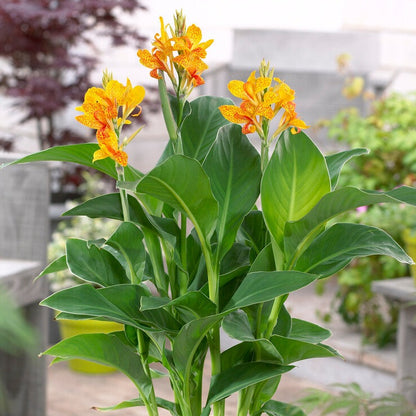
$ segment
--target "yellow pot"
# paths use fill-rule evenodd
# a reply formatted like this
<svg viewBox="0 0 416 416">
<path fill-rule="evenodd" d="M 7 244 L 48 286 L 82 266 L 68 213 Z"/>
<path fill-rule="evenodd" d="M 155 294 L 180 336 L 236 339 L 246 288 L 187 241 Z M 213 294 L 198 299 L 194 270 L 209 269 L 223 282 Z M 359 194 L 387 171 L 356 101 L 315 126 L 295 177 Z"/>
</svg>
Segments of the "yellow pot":
<svg viewBox="0 0 416 416">
<path fill-rule="evenodd" d="M 61 336 L 63 338 L 68 338 L 79 334 L 92 333 L 107 333 L 124 330 L 124 326 L 118 323 L 105 321 L 93 320 L 58 320 Z M 111 367 L 96 363 L 80 359 L 73 359 L 68 361 L 68 365 L 72 370 L 85 373 L 109 373 L 117 371 L 117 370 Z"/>
<path fill-rule="evenodd" d="M 416 262 L 416 232 L 413 232 L 409 229 L 405 229 L 403 233 L 403 238 L 405 242 L 406 250 L 410 257 Z M 412 264 L 414 265 L 410 265 L 410 270 L 416 286 L 416 264 Z"/>
</svg>

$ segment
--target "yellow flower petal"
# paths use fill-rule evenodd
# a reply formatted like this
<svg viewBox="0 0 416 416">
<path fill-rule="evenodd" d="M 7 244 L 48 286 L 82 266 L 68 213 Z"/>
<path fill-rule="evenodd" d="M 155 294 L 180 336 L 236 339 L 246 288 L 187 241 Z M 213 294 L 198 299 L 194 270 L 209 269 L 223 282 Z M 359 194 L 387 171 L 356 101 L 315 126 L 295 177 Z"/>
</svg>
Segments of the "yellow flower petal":
<svg viewBox="0 0 416 416">
<path fill-rule="evenodd" d="M 235 96 L 242 99 L 245 93 L 244 90 L 244 82 L 239 80 L 233 80 L 228 83 L 228 88 L 231 93 Z"/>
<path fill-rule="evenodd" d="M 191 41 L 194 44 L 199 44 L 202 38 L 202 34 L 201 29 L 194 24 L 193 24 L 187 28 L 186 35 Z"/>
</svg>

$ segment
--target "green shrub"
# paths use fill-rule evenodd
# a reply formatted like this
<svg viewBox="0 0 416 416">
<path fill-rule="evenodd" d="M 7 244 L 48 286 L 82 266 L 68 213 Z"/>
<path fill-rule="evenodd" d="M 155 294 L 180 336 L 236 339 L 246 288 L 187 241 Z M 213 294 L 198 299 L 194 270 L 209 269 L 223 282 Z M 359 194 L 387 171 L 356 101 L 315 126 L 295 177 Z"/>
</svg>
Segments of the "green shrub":
<svg viewBox="0 0 416 416">
<path fill-rule="evenodd" d="M 394 93 L 383 98 L 373 100 L 370 104 L 371 108 L 367 116 L 361 115 L 356 107 L 343 110 L 327 123 L 329 137 L 338 141 L 351 148 L 366 147 L 371 149 L 371 154 L 353 159 L 343 170 L 342 185 L 352 185 L 371 190 L 381 190 L 390 189 L 399 183 L 411 186 L 416 185 L 416 92 L 406 95 Z M 381 347 L 395 340 L 398 311 L 395 305 L 382 303 L 380 299 L 376 298 L 371 290 L 372 280 L 389 279 L 409 275 L 408 267 L 385 257 L 368 257 L 357 260 L 338 275 L 339 289 L 336 296 L 335 308 L 346 323 L 360 326 L 366 340 L 377 344 Z M 366 207 L 353 214 L 349 214 L 344 218 L 348 222 L 362 223 L 382 227 L 400 244 L 404 244 L 402 233 L 405 228 L 413 228 L 416 223 L 416 210 L 408 207 L 382 205 Z"/>
</svg>

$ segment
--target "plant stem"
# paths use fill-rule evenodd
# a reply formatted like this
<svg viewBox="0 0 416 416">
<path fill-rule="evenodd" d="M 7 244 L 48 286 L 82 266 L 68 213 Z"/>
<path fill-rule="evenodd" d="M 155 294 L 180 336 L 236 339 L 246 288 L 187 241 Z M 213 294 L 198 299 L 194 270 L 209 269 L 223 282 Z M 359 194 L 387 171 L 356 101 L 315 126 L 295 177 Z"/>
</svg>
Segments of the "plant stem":
<svg viewBox="0 0 416 416">
<path fill-rule="evenodd" d="M 161 77 L 158 81 L 159 93 L 161 102 L 161 106 L 164 119 L 168 132 L 171 141 L 174 143 L 176 142 L 178 138 L 177 129 L 177 125 L 172 113 L 165 81 L 163 77 L 163 72 L 161 75 L 159 70 Z"/>
<path fill-rule="evenodd" d="M 272 336 L 274 327 L 276 326 L 279 314 L 282 307 L 288 296 L 289 295 L 283 295 L 276 298 L 275 298 L 270 315 L 268 319 L 266 330 L 264 336 L 264 338 L 268 339 Z"/>
<path fill-rule="evenodd" d="M 187 218 L 185 214 L 181 212 L 181 245 L 180 249 L 181 261 L 183 270 L 180 269 L 178 271 L 178 276 L 179 294 L 182 295 L 186 293 L 188 285 L 188 278 L 187 274 L 184 270 L 188 270 L 187 269 Z"/>
<path fill-rule="evenodd" d="M 123 220 L 127 222 L 130 221 L 130 214 L 128 206 L 128 198 L 127 194 L 125 190 L 120 188 L 119 190 L 122 208 L 123 216 Z M 118 164 L 116 164 L 116 169 L 118 177 L 118 181 L 122 182 L 123 181 L 125 180 L 124 171 L 124 167 Z"/>
<path fill-rule="evenodd" d="M 269 153 L 269 148 L 267 144 L 263 139 L 261 142 L 261 169 L 263 173 L 268 163 Z"/>
<path fill-rule="evenodd" d="M 241 391 L 239 396 L 238 405 L 237 416 L 245 416 L 248 414 L 252 399 L 253 399 L 254 390 L 254 386 L 251 386 Z"/>
<path fill-rule="evenodd" d="M 137 329 L 138 347 L 138 351 L 144 370 L 146 374 L 151 381 L 151 375 L 150 370 L 147 359 L 147 353 L 144 340 L 142 331 L 139 329 Z M 148 397 L 142 397 L 149 415 L 154 416 L 158 415 L 158 409 L 156 401 L 156 398 L 153 386 L 153 383 L 151 383 L 152 387 L 150 393 Z M 130 216 L 128 204 L 128 196 L 125 190 L 120 188 L 119 190 L 122 208 L 123 216 L 123 220 L 126 222 L 130 221 Z M 116 169 L 118 177 L 118 181 L 125 181 L 124 171 L 124 167 L 116 163 Z M 131 283 L 135 283 L 133 280 Z"/>
</svg>

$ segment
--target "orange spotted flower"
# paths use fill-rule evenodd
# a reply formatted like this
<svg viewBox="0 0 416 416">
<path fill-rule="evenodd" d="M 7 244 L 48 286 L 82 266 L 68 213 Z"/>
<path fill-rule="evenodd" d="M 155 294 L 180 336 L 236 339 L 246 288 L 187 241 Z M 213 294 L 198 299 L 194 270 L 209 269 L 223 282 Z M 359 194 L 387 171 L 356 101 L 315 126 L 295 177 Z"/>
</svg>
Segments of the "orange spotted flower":
<svg viewBox="0 0 416 416">
<path fill-rule="evenodd" d="M 264 135 L 262 124 L 263 118 L 271 120 L 275 115 L 271 105 L 278 101 L 278 96 L 273 89 L 269 89 L 272 81 L 271 78 L 265 77 L 256 78 L 254 70 L 246 82 L 235 80 L 229 81 L 228 88 L 233 95 L 242 100 L 241 106 L 229 105 L 224 105 L 219 107 L 222 114 L 227 120 L 238 124 L 243 123 L 243 135 L 257 131 L 262 138 Z"/>
<path fill-rule="evenodd" d="M 166 73 L 174 84 L 176 82 L 174 73 L 172 37 L 169 37 L 162 17 L 160 17 L 161 28 L 160 33 L 157 33 L 152 43 L 153 47 L 151 52 L 147 50 L 143 49 L 138 50 L 137 54 L 141 64 L 153 70 L 149 73 L 153 78 L 160 79 L 161 77 L 157 71 L 162 71 Z"/>
<path fill-rule="evenodd" d="M 218 107 L 222 114 L 227 120 L 237 124 L 243 124 L 242 132 L 245 134 L 257 132 L 262 140 L 268 145 L 269 140 L 265 128 L 281 109 L 283 113 L 278 128 L 272 136 L 273 139 L 284 130 L 289 127 L 292 127 L 292 132 L 297 132 L 308 127 L 302 120 L 298 119 L 294 104 L 295 92 L 285 83 L 278 78 L 272 78 L 273 71 L 269 71 L 263 62 L 260 68 L 260 73 L 265 76 L 256 77 L 255 71 L 252 72 L 246 82 L 238 80 L 233 80 L 229 82 L 228 87 L 231 93 L 242 100 L 240 106 L 232 105 L 226 105 Z M 274 80 L 275 84 L 271 85 Z"/>
<path fill-rule="evenodd" d="M 162 18 L 160 18 L 161 24 L 160 34 L 156 34 L 152 44 L 153 47 L 151 51 L 142 49 L 137 52 L 141 63 L 145 66 L 151 69 L 150 75 L 155 78 L 161 79 L 160 71 L 166 73 L 170 79 L 176 92 L 181 96 L 187 97 L 195 86 L 203 85 L 204 81 L 200 74 L 209 67 L 206 64 L 203 60 L 207 54 L 206 49 L 212 44 L 213 40 L 202 42 L 202 34 L 200 29 L 196 25 L 192 25 L 186 28 L 185 19 L 181 13 L 177 13 L 175 17 L 175 30 L 171 30 L 171 37 L 167 32 L 167 26 L 165 26 Z"/>
<path fill-rule="evenodd" d="M 75 108 L 85 113 L 76 117 L 77 121 L 86 126 L 97 130 L 96 135 L 100 149 L 95 152 L 93 161 L 99 160 L 108 157 L 110 157 L 122 166 L 127 166 L 127 155 L 123 150 L 125 143 L 120 146 L 119 139 L 122 129 L 125 124 L 130 124 L 129 116 L 139 115 L 141 111 L 139 104 L 143 100 L 145 93 L 144 87 L 139 86 L 133 87 L 129 79 L 125 86 L 116 80 L 110 79 L 103 83 L 104 88 L 100 88 L 92 87 L 86 92 L 82 106 Z M 137 107 L 138 110 L 137 114 L 132 114 Z M 129 141 L 136 135 L 130 136 Z"/>
</svg>

